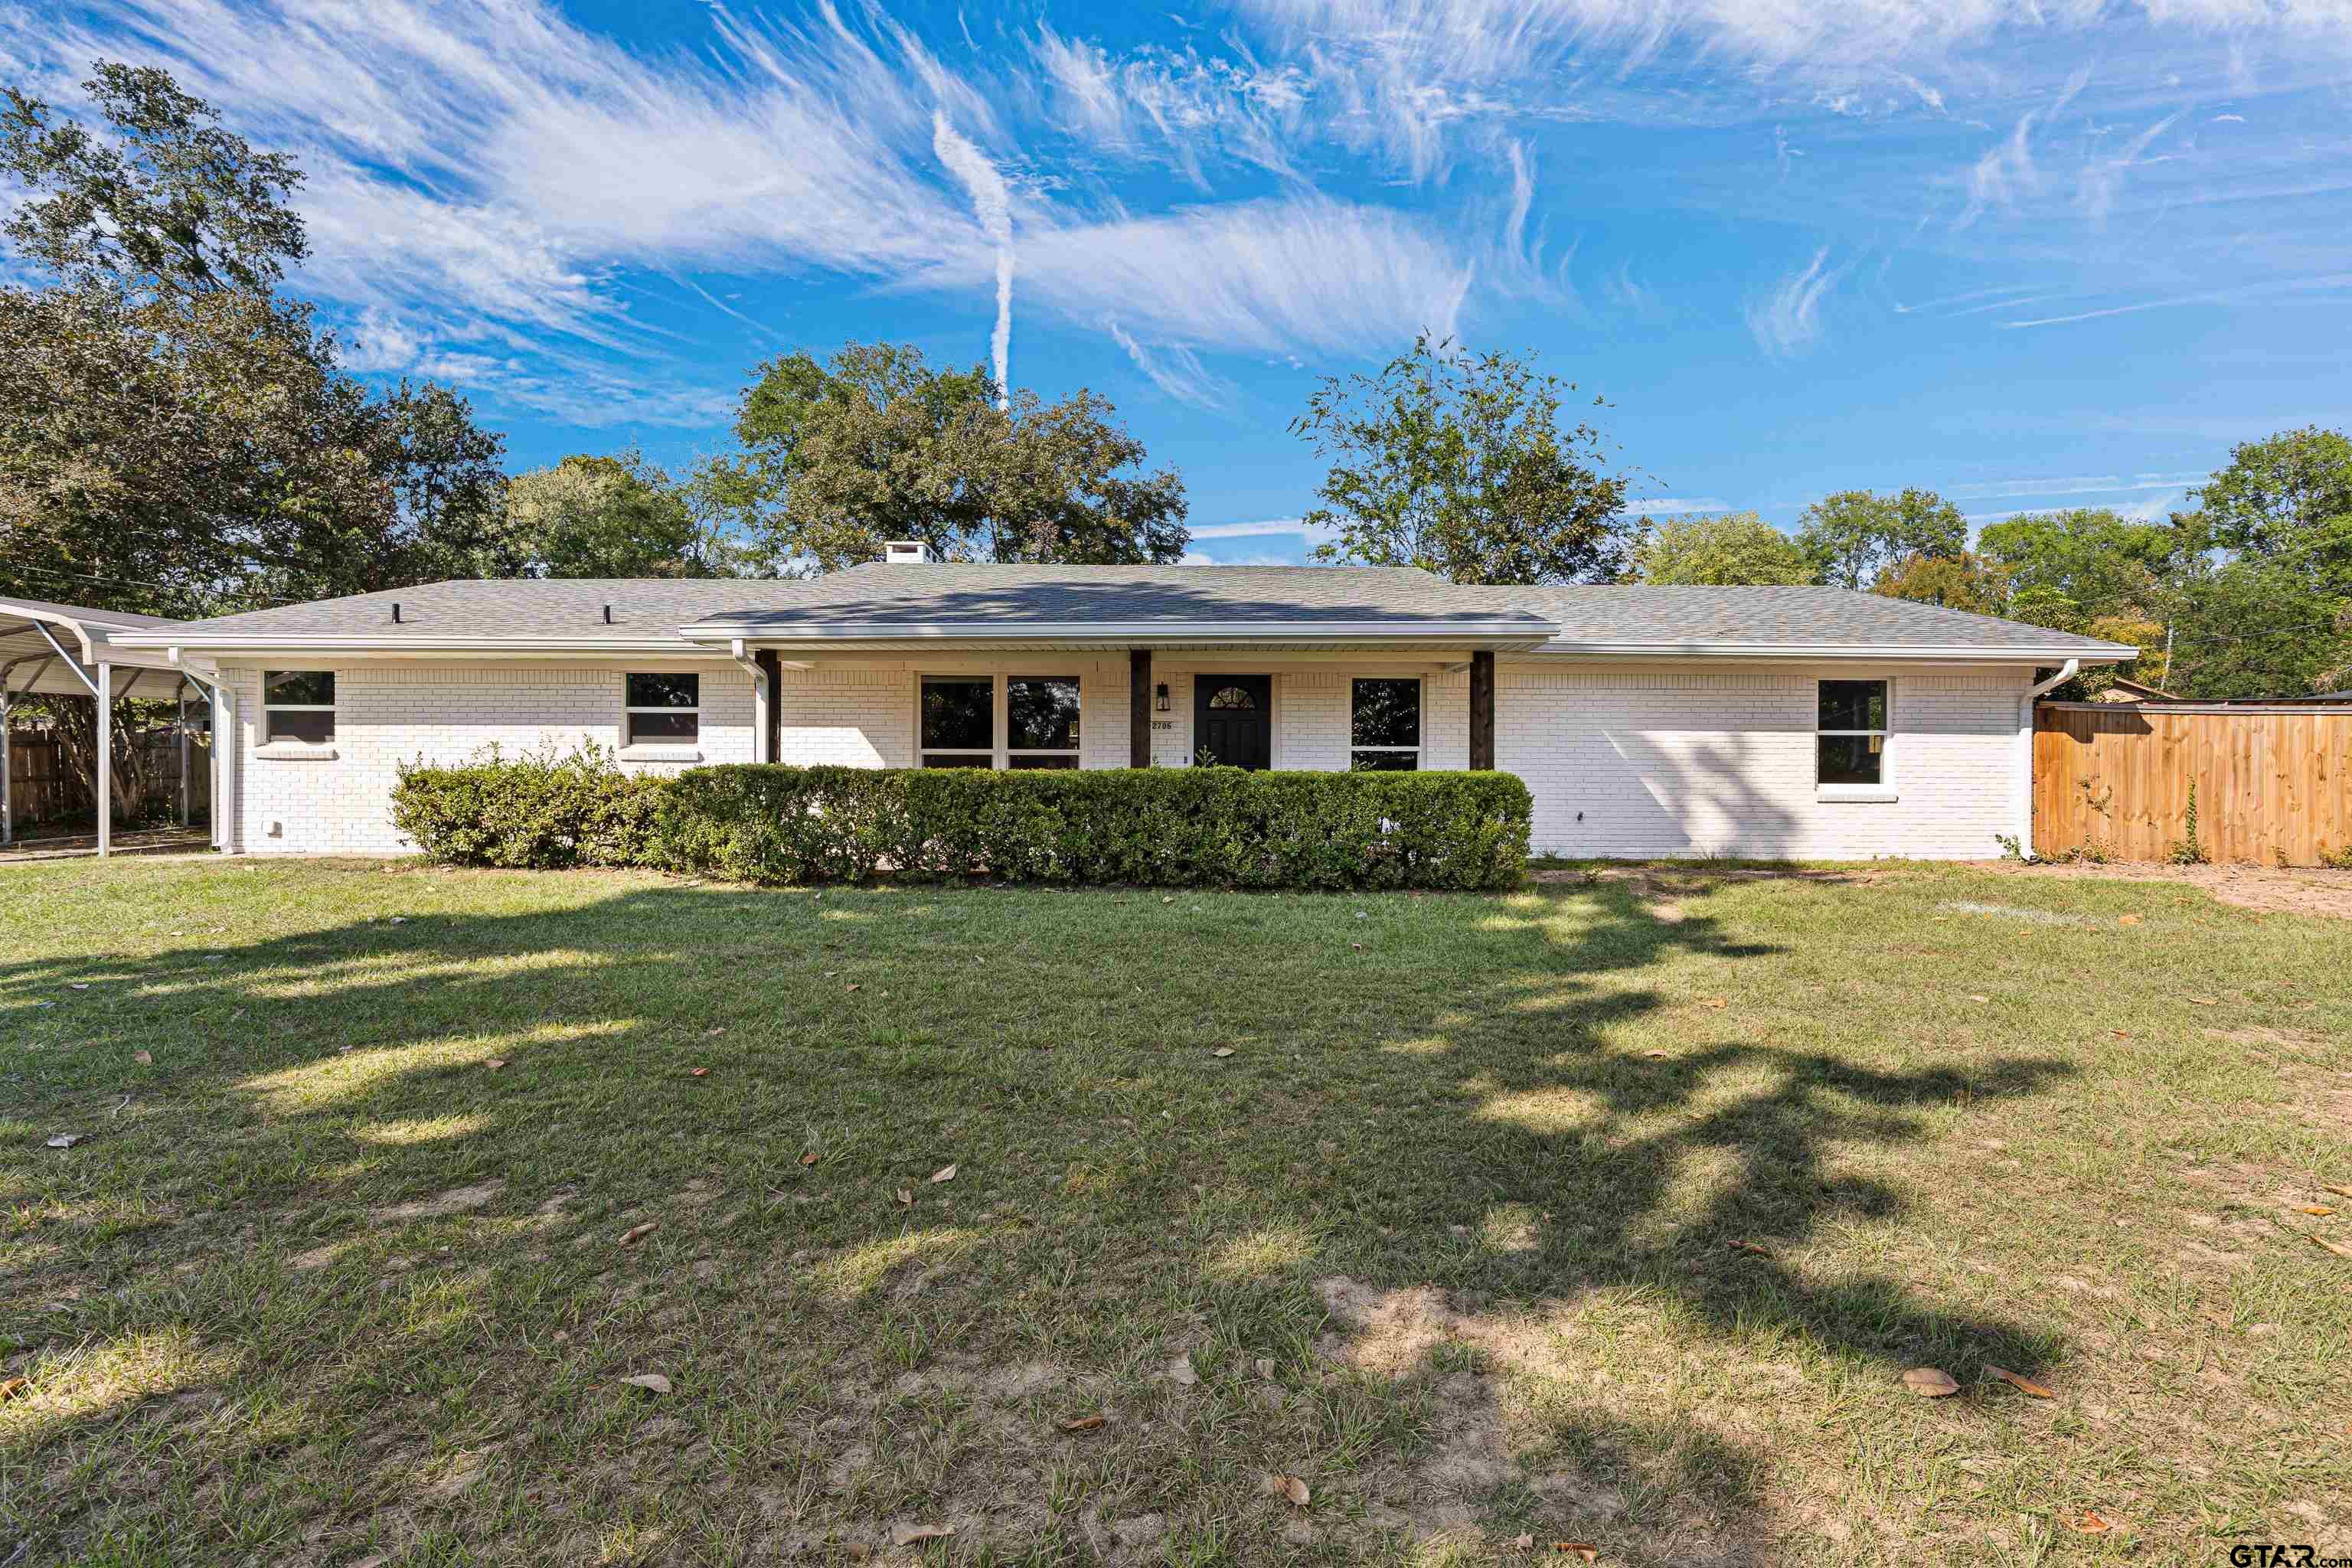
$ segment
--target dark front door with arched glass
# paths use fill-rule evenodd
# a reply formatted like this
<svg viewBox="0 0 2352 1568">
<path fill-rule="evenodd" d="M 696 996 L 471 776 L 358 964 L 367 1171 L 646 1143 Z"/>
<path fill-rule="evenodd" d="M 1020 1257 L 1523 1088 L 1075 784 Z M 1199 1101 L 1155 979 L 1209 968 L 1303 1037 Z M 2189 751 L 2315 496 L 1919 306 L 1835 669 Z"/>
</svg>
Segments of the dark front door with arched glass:
<svg viewBox="0 0 2352 1568">
<path fill-rule="evenodd" d="M 1224 675 L 1203 673 L 1195 676 L 1195 759 L 1203 751 L 1215 764 L 1263 770 L 1270 765 L 1270 677 L 1264 675 Z"/>
</svg>

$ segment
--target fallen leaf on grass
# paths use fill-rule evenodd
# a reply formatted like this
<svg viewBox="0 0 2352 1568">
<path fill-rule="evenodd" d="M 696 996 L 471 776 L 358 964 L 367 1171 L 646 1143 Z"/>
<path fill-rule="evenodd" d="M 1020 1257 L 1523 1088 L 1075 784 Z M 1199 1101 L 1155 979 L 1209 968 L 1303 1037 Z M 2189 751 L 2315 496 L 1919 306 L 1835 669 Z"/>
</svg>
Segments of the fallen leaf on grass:
<svg viewBox="0 0 2352 1568">
<path fill-rule="evenodd" d="M 1092 1430 L 1101 1427 L 1106 1424 L 1107 1417 L 1100 1414 L 1069 1418 L 1059 1423 L 1062 1430 L 1070 1432 Z"/>
<path fill-rule="evenodd" d="M 1260 1380 L 1270 1381 L 1274 1380 L 1276 1374 L 1276 1363 L 1271 1358 L 1258 1358 L 1254 1364 L 1254 1369 Z"/>
<path fill-rule="evenodd" d="M 1670 1054 L 1666 1051 L 1662 1049 L 1654 1049 L 1643 1053 L 1645 1059 L 1666 1059 Z"/>
<path fill-rule="evenodd" d="M 950 1163 L 933 1173 L 929 1180 L 935 1184 L 951 1181 L 956 1177 L 958 1167 L 954 1163 Z"/>
<path fill-rule="evenodd" d="M 152 1064 L 152 1056 L 149 1051 L 141 1050 L 133 1053 L 132 1058 L 135 1064 L 145 1066 Z"/>
<path fill-rule="evenodd" d="M 54 1149 L 69 1150 L 87 1139 L 87 1134 L 72 1133 L 65 1133 L 53 1136 L 47 1140 L 47 1147 Z"/>
<path fill-rule="evenodd" d="M 1290 1475 L 1284 1478 L 1283 1493 L 1294 1506 L 1303 1508 L 1307 1506 L 1311 1499 L 1311 1491 L 1307 1484 L 1299 1477 Z"/>
<path fill-rule="evenodd" d="M 1911 1393 L 1926 1397 L 1946 1397 L 1958 1393 L 1958 1384 L 1947 1373 L 1938 1368 L 1920 1367 L 1906 1370 L 1902 1375 L 1902 1383 Z"/>
<path fill-rule="evenodd" d="M 2142 923 L 2142 916 L 2136 913 L 2127 913 L 2118 917 L 2118 923 L 2126 926 L 2135 926 Z"/>
<path fill-rule="evenodd" d="M 1988 994 L 1971 994 L 1966 998 L 1972 1003 L 1985 1004 L 1990 1003 L 1990 998 Z"/>
<path fill-rule="evenodd" d="M 16 1376 L 0 1382 L 0 1401 L 15 1398 L 26 1393 L 30 1385 L 27 1377 Z"/>
<path fill-rule="evenodd" d="M 2086 1510 L 2078 1516 L 2074 1515 L 2061 1516 L 2061 1522 L 2073 1531 L 2084 1533 L 2102 1533 L 2113 1529 L 2113 1522 L 2093 1510 Z"/>
<path fill-rule="evenodd" d="M 618 1380 L 623 1384 L 642 1388 L 656 1394 L 667 1394 L 672 1391 L 672 1382 L 665 1375 L 655 1372 L 627 1376 Z"/>
<path fill-rule="evenodd" d="M 1735 1239 L 1727 1244 L 1731 1249 L 1742 1251 L 1767 1258 L 1771 1256 L 1768 1249 L 1760 1245 L 1745 1239 Z"/>
<path fill-rule="evenodd" d="M 1721 997 L 1701 998 L 1697 1005 L 1706 1007 L 1713 1009 L 1725 1009 L 1729 1005 L 1728 999 Z"/>
<path fill-rule="evenodd" d="M 1515 1549 L 1521 1552 L 1532 1551 L 1534 1544 L 1534 1539 L 1531 1533 L 1522 1533 L 1509 1543 Z"/>
<path fill-rule="evenodd" d="M 1198 1375 L 1187 1352 L 1175 1358 L 1167 1370 L 1167 1374 L 1171 1381 L 1181 1386 L 1192 1386 L 1198 1383 Z"/>
<path fill-rule="evenodd" d="M 800 1158 L 798 1163 L 803 1166 L 813 1166 L 818 1163 L 819 1156 L 815 1151 L 810 1151 L 804 1152 Z"/>
<path fill-rule="evenodd" d="M 706 1037 L 713 1037 L 722 1036 L 726 1033 L 725 1026 L 714 1026 L 705 1030 Z"/>
<path fill-rule="evenodd" d="M 2325 1216 L 2333 1215 L 2336 1211 L 2332 1206 L 2321 1205 L 2302 1205 L 2297 1212 L 2315 1216 Z"/>
<path fill-rule="evenodd" d="M 2335 1255 L 2352 1259 L 2352 1248 L 2313 1234 L 2306 1233 L 2306 1238 L 2315 1245 Z"/>
<path fill-rule="evenodd" d="M 903 1206 L 911 1206 L 914 1201 L 914 1194 L 910 1189 L 901 1188 L 897 1191 L 895 1195 L 897 1203 Z"/>
<path fill-rule="evenodd" d="M 2127 1032 L 2120 1029 L 2108 1031 L 2116 1039 L 2127 1041 L 2133 1037 Z"/>
<path fill-rule="evenodd" d="M 494 1072 L 501 1070 L 508 1065 L 508 1059 L 492 1058 L 486 1060 L 484 1064 L 487 1069 Z"/>
<path fill-rule="evenodd" d="M 952 1526 L 941 1524 L 919 1524 L 904 1523 L 892 1526 L 891 1536 L 893 1545 L 901 1547 L 929 1541 L 950 1538 L 957 1533 Z"/>
<path fill-rule="evenodd" d="M 2331 1184 L 2322 1184 L 2323 1190 L 2344 1196 L 2352 1197 L 2352 1186 Z"/>
<path fill-rule="evenodd" d="M 1599 1548 L 1591 1543 L 1580 1542 L 1560 1542 L 1554 1543 L 1554 1552 L 1573 1556 L 1586 1562 L 1593 1562 L 1598 1559 Z"/>
<path fill-rule="evenodd" d="M 648 1221 L 629 1228 L 619 1237 L 617 1245 L 624 1247 L 632 1246 L 659 1228 L 659 1221 Z"/>
<path fill-rule="evenodd" d="M 1210 1053 L 1215 1058 L 1228 1058 L 1234 1054 L 1234 1047 L 1216 1047 Z"/>
<path fill-rule="evenodd" d="M 700 1079 L 708 1076 L 709 1069 L 706 1068 L 694 1068 L 689 1070 L 689 1076 L 697 1079 Z"/>
<path fill-rule="evenodd" d="M 1988 1364 L 1984 1368 L 1985 1375 L 2004 1382 L 2033 1397 L 2048 1399 L 2055 1397 L 2053 1391 L 2039 1383 L 1998 1366 Z"/>
<path fill-rule="evenodd" d="M 2189 995 L 2184 998 L 2189 1004 L 2203 1006 L 2211 1006 L 2219 1005 L 2219 999 L 2215 997 L 2198 995 Z"/>
<path fill-rule="evenodd" d="M 845 986 L 845 992 L 850 993 L 854 993 L 861 989 L 860 984 L 853 983 Z"/>
</svg>

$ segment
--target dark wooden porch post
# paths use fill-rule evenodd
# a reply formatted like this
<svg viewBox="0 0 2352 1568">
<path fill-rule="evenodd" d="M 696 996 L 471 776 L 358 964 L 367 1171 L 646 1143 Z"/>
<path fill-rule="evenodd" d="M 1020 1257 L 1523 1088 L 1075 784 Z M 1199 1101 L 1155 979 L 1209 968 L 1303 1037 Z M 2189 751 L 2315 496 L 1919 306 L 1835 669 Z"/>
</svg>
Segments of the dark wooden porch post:
<svg viewBox="0 0 2352 1568">
<path fill-rule="evenodd" d="M 1495 655 L 1490 651 L 1473 652 L 1470 669 L 1470 700 L 1469 766 L 1474 770 L 1492 770 L 1495 766 Z"/>
<path fill-rule="evenodd" d="M 1130 767 L 1146 768 L 1151 764 L 1151 721 L 1153 689 L 1151 651 L 1147 648 L 1130 649 Z"/>
<path fill-rule="evenodd" d="M 763 753 L 770 763 L 780 761 L 781 730 L 780 710 L 781 684 L 781 657 L 775 649 L 761 649 L 754 654 L 754 661 L 765 676 L 768 696 Z"/>
</svg>

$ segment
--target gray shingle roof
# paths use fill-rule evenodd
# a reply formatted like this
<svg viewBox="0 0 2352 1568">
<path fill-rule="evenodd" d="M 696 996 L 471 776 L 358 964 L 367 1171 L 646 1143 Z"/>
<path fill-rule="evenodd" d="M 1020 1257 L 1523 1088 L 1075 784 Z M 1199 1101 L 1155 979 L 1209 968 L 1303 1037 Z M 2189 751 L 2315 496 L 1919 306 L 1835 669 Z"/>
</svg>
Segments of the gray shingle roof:
<svg viewBox="0 0 2352 1568">
<path fill-rule="evenodd" d="M 2114 654 L 2117 645 L 1905 601 L 1820 587 L 1463 586 L 1413 569 L 1206 566 L 1070 567 L 873 563 L 809 580 L 459 580 L 264 610 L 181 626 L 192 638 L 366 638 L 387 645 L 569 638 L 640 642 L 677 637 L 680 628 L 706 622 L 787 632 L 845 624 L 889 626 L 981 623 L 1016 634 L 1025 623 L 1396 623 L 1437 630 L 1450 621 L 1554 623 L 1562 628 L 1552 647 L 1715 645 L 1868 647 Z"/>
<path fill-rule="evenodd" d="M 1551 585 L 1492 590 L 1561 626 L 1559 643 L 1592 645 L 1657 644 L 1945 647 L 2110 652 L 2119 646 L 2019 623 L 1883 595 L 1821 586 Z"/>
</svg>

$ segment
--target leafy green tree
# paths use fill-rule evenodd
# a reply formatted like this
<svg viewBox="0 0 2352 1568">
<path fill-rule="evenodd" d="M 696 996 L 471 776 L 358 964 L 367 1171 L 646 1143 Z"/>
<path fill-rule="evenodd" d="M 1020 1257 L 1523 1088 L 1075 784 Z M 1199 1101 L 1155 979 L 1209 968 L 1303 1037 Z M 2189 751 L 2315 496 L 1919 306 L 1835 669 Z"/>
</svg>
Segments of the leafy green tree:
<svg viewBox="0 0 2352 1568">
<path fill-rule="evenodd" d="M 180 90 L 166 70 L 100 61 L 83 88 L 116 136 L 109 142 L 75 121 L 58 122 L 47 104 L 9 87 L 0 116 L 0 166 L 37 195 L 19 205 L 1 229 L 24 257 L 73 288 L 94 288 L 133 298 L 160 291 L 204 292 L 226 287 L 268 293 L 308 251 L 303 225 L 288 203 L 304 176 L 284 155 L 257 152 L 220 126 L 211 107 Z"/>
<path fill-rule="evenodd" d="M 1632 475 L 1607 472 L 1603 437 L 1588 422 L 1563 427 L 1559 410 L 1575 385 L 1535 372 L 1528 357 L 1502 353 L 1473 354 L 1424 335 L 1375 374 L 1326 379 L 1290 427 L 1332 464 L 1305 521 L 1336 530 L 1337 539 L 1316 547 L 1318 559 L 1385 566 L 1415 566 L 1459 583 L 1509 584 L 1611 580 L 1624 569 L 1626 541 L 1622 518 Z"/>
<path fill-rule="evenodd" d="M 2175 563 L 2180 536 L 2168 525 L 2134 522 L 2108 509 L 2069 510 L 2021 516 L 1989 525 L 1979 533 L 1978 552 L 2007 573 L 2019 599 L 2032 593 L 2063 596 L 2084 616 L 2154 609 Z"/>
<path fill-rule="evenodd" d="M 1838 492 L 1807 507 L 1800 516 L 1798 540 L 1813 561 L 1819 582 L 1850 589 L 1866 589 L 1886 568 L 1913 557 L 1952 558 L 1966 553 L 1968 524 L 1957 506 L 1932 491 L 1906 488 L 1894 496 L 1862 490 Z"/>
<path fill-rule="evenodd" d="M 507 494 L 507 521 L 499 544 L 527 574 L 552 577 L 710 577 L 734 574 L 735 556 L 728 541 L 699 516 L 688 485 L 679 484 L 633 447 L 615 457 L 576 455 L 510 480 Z"/>
<path fill-rule="evenodd" d="M 2001 616 L 2008 601 L 2009 578 L 2005 571 L 1975 553 L 1964 552 L 1952 555 L 1914 554 L 1880 572 L 1870 589 L 1874 594 L 1988 616 Z"/>
<path fill-rule="evenodd" d="M 1813 581 L 1812 564 L 1803 549 L 1789 536 L 1751 511 L 1647 521 L 1633 551 L 1633 564 L 1638 580 L 1646 584 L 1699 585 L 1793 585 Z"/>
<path fill-rule="evenodd" d="M 2330 689 L 2352 658 L 2352 624 L 2347 624 L 2347 600 L 2314 593 L 2302 572 L 2294 564 L 2242 557 L 2185 584 L 2173 634 L 2173 662 L 2167 689 L 2182 695 L 2204 698 L 2289 696 Z"/>
<path fill-rule="evenodd" d="M 2308 426 L 2235 447 L 2231 462 L 2191 495 L 2197 510 L 2176 520 L 2200 546 L 2225 550 L 2258 559 L 2301 559 L 2308 565 L 2331 564 L 2326 558 L 2345 542 L 2347 525 L 2352 525 L 2352 440 L 2340 431 Z"/>
<path fill-rule="evenodd" d="M 1181 558 L 1189 541 L 1182 481 L 1173 468 L 1143 473 L 1146 447 L 1119 424 L 1108 401 L 1083 390 L 1048 405 L 1027 389 L 1007 395 L 984 369 L 935 370 L 909 345 L 850 344 L 824 363 L 798 353 L 762 363 L 740 403 L 736 428 L 741 452 L 706 466 L 698 489 L 715 506 L 740 514 L 779 563 L 808 563 L 825 572 L 881 558 L 888 540 L 919 540 L 944 560 L 1070 563 L 1171 563 Z"/>
<path fill-rule="evenodd" d="M 100 63 L 88 84 L 106 132 L 55 122 L 48 107 L 13 89 L 0 116 L 0 163 L 26 192 L 4 230 L 22 258 L 51 275 L 48 289 L 0 285 L 0 587 L 162 613 L 203 615 L 278 598 L 345 593 L 441 574 L 477 557 L 502 506 L 502 442 L 476 426 L 465 399 L 429 383 L 374 395 L 339 368 L 332 338 L 316 330 L 309 306 L 268 291 L 305 248 L 300 221 L 287 204 L 299 171 L 220 129 L 211 108 L 176 89 L 167 74 Z"/>
</svg>

